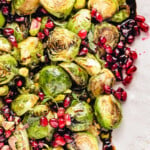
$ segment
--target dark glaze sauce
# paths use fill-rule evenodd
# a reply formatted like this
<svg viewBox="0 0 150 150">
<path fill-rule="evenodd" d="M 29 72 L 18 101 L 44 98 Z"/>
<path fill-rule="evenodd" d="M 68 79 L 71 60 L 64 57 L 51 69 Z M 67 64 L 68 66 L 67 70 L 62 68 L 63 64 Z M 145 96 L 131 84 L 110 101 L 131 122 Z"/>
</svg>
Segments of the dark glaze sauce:
<svg viewBox="0 0 150 150">
<path fill-rule="evenodd" d="M 101 140 L 103 143 L 103 150 L 116 150 L 115 146 L 113 146 L 111 140 L 112 142 L 112 135 L 111 137 L 112 131 L 101 131 L 101 134 L 105 134 L 109 134 L 109 138 L 101 138 L 101 135 L 100 136 Z M 126 22 L 131 19 L 135 19 L 134 18 L 136 15 L 136 0 L 126 0 L 126 2 L 130 7 L 130 16 L 127 21 L 126 19 L 123 23 Z"/>
</svg>

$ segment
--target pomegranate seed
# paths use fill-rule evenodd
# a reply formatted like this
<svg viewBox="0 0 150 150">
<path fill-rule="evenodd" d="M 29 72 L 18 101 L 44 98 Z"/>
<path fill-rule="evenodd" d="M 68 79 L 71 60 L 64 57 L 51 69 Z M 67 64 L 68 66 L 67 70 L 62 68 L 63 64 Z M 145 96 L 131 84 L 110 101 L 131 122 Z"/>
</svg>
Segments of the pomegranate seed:
<svg viewBox="0 0 150 150">
<path fill-rule="evenodd" d="M 119 100 L 121 100 L 122 95 L 121 92 L 117 92 L 117 90 L 114 94 L 115 97 Z"/>
<path fill-rule="evenodd" d="M 128 84 L 132 81 L 132 75 L 127 75 L 123 81 L 122 83 L 126 86 Z"/>
<path fill-rule="evenodd" d="M 46 36 L 49 36 L 49 29 L 47 28 L 46 27 L 43 31 Z"/>
<path fill-rule="evenodd" d="M 58 125 L 60 129 L 61 127 L 61 129 L 65 127 L 65 120 L 63 118 L 59 118 L 58 121 Z"/>
<path fill-rule="evenodd" d="M 9 104 L 12 102 L 12 99 L 8 98 L 6 98 L 5 101 L 8 105 Z"/>
<path fill-rule="evenodd" d="M 88 42 L 87 42 L 84 40 L 82 40 L 81 43 L 83 46 L 88 47 L 89 47 Z"/>
<path fill-rule="evenodd" d="M 2 135 L 4 131 L 4 130 L 1 126 L 0 128 L 0 135 Z"/>
<path fill-rule="evenodd" d="M 93 8 L 91 12 L 91 17 L 95 17 L 96 15 L 97 10 L 94 8 Z"/>
<path fill-rule="evenodd" d="M 113 52 L 113 51 L 111 47 L 110 46 L 106 46 L 105 50 L 107 52 L 105 53 L 112 54 Z"/>
<path fill-rule="evenodd" d="M 61 135 L 58 133 L 56 133 L 52 136 L 55 138 Z"/>
<path fill-rule="evenodd" d="M 130 56 L 131 50 L 129 47 L 126 47 L 125 50 L 125 54 L 126 56 Z"/>
<path fill-rule="evenodd" d="M 42 18 L 40 17 L 36 17 L 36 20 L 39 22 L 43 21 L 42 20 Z"/>
<path fill-rule="evenodd" d="M 149 25 L 145 23 L 140 23 L 140 29 L 145 32 L 148 32 L 149 28 Z"/>
<path fill-rule="evenodd" d="M 124 44 L 123 41 L 120 41 L 117 46 L 119 49 L 123 49 L 124 48 Z"/>
<path fill-rule="evenodd" d="M 127 93 L 128 92 L 124 91 L 123 90 L 121 100 L 124 101 L 126 101 L 127 97 Z"/>
<path fill-rule="evenodd" d="M 134 39 L 134 36 L 133 35 L 129 35 L 127 41 L 129 44 L 133 43 Z"/>
<path fill-rule="evenodd" d="M 111 69 L 112 71 L 116 70 L 119 66 L 119 65 L 120 64 L 116 63 L 112 65 Z"/>
<path fill-rule="evenodd" d="M 43 148 L 44 146 L 44 142 L 43 141 L 39 141 L 38 144 L 39 148 Z"/>
<path fill-rule="evenodd" d="M 12 133 L 11 130 L 6 130 L 5 133 L 5 137 L 8 138 L 10 137 Z"/>
<path fill-rule="evenodd" d="M 49 23 L 48 21 L 45 25 L 46 28 L 50 29 L 54 28 L 54 24 L 51 20 Z"/>
<path fill-rule="evenodd" d="M 129 68 L 133 63 L 133 62 L 129 57 L 126 63 L 126 68 Z"/>
<path fill-rule="evenodd" d="M 113 52 L 115 57 L 118 57 L 120 54 L 120 50 L 116 48 Z"/>
<path fill-rule="evenodd" d="M 10 113 L 10 108 L 9 110 L 8 106 L 7 106 L 2 109 L 2 110 L 4 114 L 9 113 Z"/>
<path fill-rule="evenodd" d="M 8 121 L 14 121 L 16 119 L 12 116 L 9 116 Z"/>
<path fill-rule="evenodd" d="M 25 18 L 23 17 L 19 17 L 15 18 L 15 21 L 18 22 L 24 22 L 25 20 Z"/>
<path fill-rule="evenodd" d="M 6 140 L 4 136 L 2 136 L 4 135 L 0 136 L 0 142 L 4 142 Z"/>
<path fill-rule="evenodd" d="M 38 38 L 42 40 L 46 37 L 45 36 L 44 33 L 40 32 L 38 34 Z"/>
<path fill-rule="evenodd" d="M 121 29 L 121 25 L 117 25 L 117 29 L 120 30 Z"/>
<path fill-rule="evenodd" d="M 130 20 L 128 26 L 129 28 L 133 28 L 134 27 L 136 23 L 135 20 L 131 19 L 133 20 Z"/>
<path fill-rule="evenodd" d="M 107 62 L 106 61 L 104 66 L 107 68 L 109 68 L 109 63 Z"/>
<path fill-rule="evenodd" d="M 40 99 L 40 100 L 44 100 L 44 93 L 43 92 L 39 92 L 38 95 Z"/>
<path fill-rule="evenodd" d="M 140 31 L 138 26 L 134 26 L 134 30 L 135 36 L 136 36 L 140 35 Z"/>
<path fill-rule="evenodd" d="M 62 107 L 61 106 L 58 110 L 57 114 L 58 118 L 63 117 L 65 113 L 65 109 Z"/>
<path fill-rule="evenodd" d="M 124 37 L 128 37 L 130 30 L 128 29 L 124 29 L 123 28 L 122 33 Z"/>
<path fill-rule="evenodd" d="M 117 80 L 120 81 L 122 80 L 121 73 L 117 70 L 116 69 L 115 73 Z"/>
<path fill-rule="evenodd" d="M 3 31 L 3 35 L 7 37 L 14 34 L 14 30 L 11 28 L 5 28 Z"/>
<path fill-rule="evenodd" d="M 106 61 L 108 62 L 112 62 L 112 55 L 107 54 L 106 57 Z"/>
<path fill-rule="evenodd" d="M 65 114 L 64 116 L 65 124 L 68 126 L 72 125 L 71 124 L 71 118 L 69 114 Z"/>
<path fill-rule="evenodd" d="M 63 146 L 66 144 L 66 143 L 63 137 L 61 136 L 59 136 L 55 138 L 55 141 L 58 145 Z"/>
<path fill-rule="evenodd" d="M 136 66 L 134 66 L 132 65 L 127 71 L 128 76 L 129 75 L 136 71 L 137 70 Z"/>
<path fill-rule="evenodd" d="M 36 141 L 32 141 L 30 142 L 32 147 L 33 148 L 34 148 L 38 147 L 38 143 Z"/>
<path fill-rule="evenodd" d="M 72 143 L 73 141 L 73 140 L 69 134 L 64 134 L 64 138 L 67 144 L 68 143 Z"/>
<path fill-rule="evenodd" d="M 58 120 L 54 118 L 49 120 L 49 125 L 50 123 L 51 127 L 56 128 L 58 127 Z"/>
<path fill-rule="evenodd" d="M 101 23 L 103 20 L 103 18 L 97 11 L 96 16 L 96 20 Z"/>
<path fill-rule="evenodd" d="M 52 141 L 52 146 L 55 148 L 59 146 L 56 142 L 57 141 Z"/>
<path fill-rule="evenodd" d="M 11 35 L 8 37 L 8 39 L 11 43 L 13 47 L 18 47 L 18 46 L 15 36 Z"/>
<path fill-rule="evenodd" d="M 64 100 L 63 104 L 65 108 L 69 107 L 70 106 L 71 100 L 69 96 L 67 96 Z"/>
<path fill-rule="evenodd" d="M 137 51 L 131 51 L 130 55 L 133 60 L 136 60 L 138 56 L 136 52 Z"/>
<path fill-rule="evenodd" d="M 104 85 L 104 93 L 109 94 L 111 94 L 112 90 L 112 88 L 110 86 L 106 85 Z"/>
<path fill-rule="evenodd" d="M 40 120 L 40 125 L 44 127 L 48 125 L 48 119 L 45 117 L 41 117 Z"/>
<path fill-rule="evenodd" d="M 43 8 L 40 8 L 40 12 L 46 15 L 47 14 L 49 13 Z"/>
<path fill-rule="evenodd" d="M 23 83 L 21 80 L 18 80 L 16 84 L 18 87 L 22 87 Z"/>
<path fill-rule="evenodd" d="M 84 29 L 83 29 L 78 32 L 78 36 L 82 39 L 85 39 L 87 35 L 87 31 Z"/>
<path fill-rule="evenodd" d="M 0 142 L 0 147 L 1 149 L 4 145 L 4 142 Z"/>
<path fill-rule="evenodd" d="M 2 10 L 3 15 L 7 16 L 9 13 L 9 7 L 8 6 L 4 6 L 3 5 Z"/>
<path fill-rule="evenodd" d="M 87 54 L 88 52 L 88 48 L 85 47 L 81 49 L 79 53 L 79 56 L 82 56 Z"/>
<path fill-rule="evenodd" d="M 106 43 L 106 38 L 101 36 L 100 38 L 100 42 L 102 45 Z"/>
<path fill-rule="evenodd" d="M 119 92 L 123 92 L 124 90 L 124 89 L 120 87 L 115 91 Z"/>
<path fill-rule="evenodd" d="M 145 22 L 145 20 L 146 20 L 144 16 L 138 15 L 135 17 L 135 20 L 138 22 Z"/>
</svg>

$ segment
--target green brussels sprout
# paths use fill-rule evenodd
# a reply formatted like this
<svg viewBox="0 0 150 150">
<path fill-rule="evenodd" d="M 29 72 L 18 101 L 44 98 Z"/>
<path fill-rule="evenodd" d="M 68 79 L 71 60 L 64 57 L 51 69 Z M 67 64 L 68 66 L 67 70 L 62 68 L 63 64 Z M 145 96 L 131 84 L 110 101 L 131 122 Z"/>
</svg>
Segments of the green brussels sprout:
<svg viewBox="0 0 150 150">
<path fill-rule="evenodd" d="M 106 129 L 110 129 L 110 130 L 118 127 L 122 119 L 122 114 L 121 105 L 117 99 L 112 95 L 102 95 L 98 97 L 97 98 L 95 102 L 94 108 L 95 110 L 95 114 L 99 123 L 101 126 L 102 127 Z"/>
<path fill-rule="evenodd" d="M 66 29 L 62 28 L 56 27 L 50 34 L 48 41 L 48 48 L 49 48 L 51 53 L 50 55 L 50 59 L 53 61 L 72 61 L 77 55 L 78 54 L 81 41 L 81 40 L 78 35 Z"/>
<path fill-rule="evenodd" d="M 41 0 L 14 0 L 12 1 L 13 5 L 13 9 L 14 8 L 16 13 L 19 15 L 29 15 L 35 12 L 39 5 L 39 1 Z"/>
<path fill-rule="evenodd" d="M 40 29 L 41 25 L 41 23 L 35 19 L 32 19 L 32 20 L 29 32 L 31 36 L 36 36 L 38 33 Z"/>
<path fill-rule="evenodd" d="M 104 19 L 106 19 L 112 17 L 119 8 L 119 5 L 117 0 L 89 0 L 88 4 L 88 8 L 91 9 L 95 8 L 101 15 L 103 18 Z"/>
<path fill-rule="evenodd" d="M 74 7 L 76 10 L 84 8 L 86 5 L 86 0 L 76 0 L 75 5 L 74 3 Z"/>
<path fill-rule="evenodd" d="M 20 95 L 14 100 L 13 101 L 11 104 L 11 107 L 14 112 L 19 116 L 22 116 L 23 115 L 33 107 L 37 102 L 39 98 L 39 97 L 33 94 L 22 94 Z"/>
<path fill-rule="evenodd" d="M 9 91 L 9 87 L 6 85 L 2 85 L 4 86 L 0 86 L 0 96 L 6 96 L 7 95 Z"/>
<path fill-rule="evenodd" d="M 43 46 L 42 44 L 37 37 L 28 37 L 28 38 L 24 40 L 19 43 L 18 44 L 18 48 L 14 48 L 14 55 L 18 61 L 19 61 L 21 65 L 27 66 L 32 68 L 36 67 L 41 60 L 41 59 L 43 55 Z"/>
<path fill-rule="evenodd" d="M 33 116 L 29 114 L 27 116 L 26 114 L 23 120 L 24 125 L 25 124 L 27 123 L 29 126 L 29 128 L 27 128 L 28 137 L 31 139 L 41 139 L 47 137 L 51 139 L 54 131 L 54 127 L 53 129 L 50 125 L 48 125 L 44 127 L 40 125 L 40 117 L 38 116 Z M 49 112 L 47 116 L 46 115 L 47 119 L 51 119 L 55 117 L 54 116 L 52 112 Z"/>
<path fill-rule="evenodd" d="M 71 12 L 75 2 L 75 0 L 56 0 L 58 1 L 54 0 L 40 0 L 41 5 L 51 14 L 58 18 L 65 18 L 69 15 L 70 15 Z"/>
<path fill-rule="evenodd" d="M 12 47 L 10 43 L 6 38 L 2 37 L 0 37 L 0 55 L 7 53 L 11 53 L 11 49 Z"/>
<path fill-rule="evenodd" d="M 95 137 L 91 134 L 87 132 L 83 132 L 79 133 L 75 133 L 73 136 L 74 138 L 74 142 L 70 144 L 67 145 L 68 150 L 99 150 L 98 141 L 96 137 Z"/>
<path fill-rule="evenodd" d="M 84 57 L 77 57 L 75 60 L 75 62 L 87 71 L 89 75 L 93 76 L 94 75 L 98 75 L 96 74 L 100 73 L 101 69 L 101 65 L 99 61 L 97 60 L 95 56 L 89 53 Z"/>
<path fill-rule="evenodd" d="M 73 121 L 72 122 L 70 126 L 68 126 L 69 129 L 76 132 L 80 131 L 84 131 L 89 129 L 90 125 L 92 125 L 93 117 L 92 109 L 90 105 L 87 103 L 83 101 L 79 102 L 76 100 L 74 100 L 72 104 L 66 111 L 66 113 L 70 115 Z"/>
<path fill-rule="evenodd" d="M 14 22 L 10 24 L 7 24 L 6 28 L 7 27 L 8 28 L 12 28 L 14 31 L 14 35 L 16 38 L 17 42 L 19 42 L 23 40 L 24 38 L 24 34 L 21 30 L 18 24 Z"/>
<path fill-rule="evenodd" d="M 12 56 L 8 54 L 6 54 L 1 56 L 0 57 L 0 85 L 6 84 L 11 81 L 18 72 L 17 68 L 15 67 L 17 67 L 17 63 L 16 59 Z"/>
<path fill-rule="evenodd" d="M 89 81 L 88 88 L 89 93 L 93 96 L 91 97 L 96 97 L 103 93 L 104 91 L 104 85 L 113 86 L 115 82 L 115 77 L 111 71 L 107 69 L 103 69 L 99 74 L 91 77 Z"/>
<path fill-rule="evenodd" d="M 17 124 L 15 131 L 14 131 L 12 136 L 8 139 L 9 146 L 10 146 L 12 150 L 30 150 L 29 142 L 28 137 L 26 130 L 22 124 L 21 122 L 18 126 Z"/>
<path fill-rule="evenodd" d="M 88 78 L 88 75 L 86 71 L 81 68 L 81 67 L 74 63 L 70 63 L 64 62 L 60 64 L 61 67 L 69 73 L 71 77 L 75 82 L 77 85 L 82 86 L 86 86 Z"/>
<path fill-rule="evenodd" d="M 4 26 L 5 22 L 6 21 L 4 16 L 2 12 L 0 10 L 0 28 Z"/>
<path fill-rule="evenodd" d="M 77 33 L 81 30 L 84 29 L 88 31 L 90 30 L 91 24 L 91 14 L 90 10 L 86 9 L 81 9 L 81 10 L 77 12 L 74 16 L 72 16 L 68 23 L 67 28 L 71 31 L 75 33 Z"/>
<path fill-rule="evenodd" d="M 55 97 L 59 94 L 60 94 L 64 92 L 71 87 L 72 84 L 69 76 L 61 67 L 57 66 L 46 66 L 48 67 L 44 67 L 40 72 L 39 79 L 39 84 L 45 94 L 46 95 L 51 97 Z"/>
</svg>

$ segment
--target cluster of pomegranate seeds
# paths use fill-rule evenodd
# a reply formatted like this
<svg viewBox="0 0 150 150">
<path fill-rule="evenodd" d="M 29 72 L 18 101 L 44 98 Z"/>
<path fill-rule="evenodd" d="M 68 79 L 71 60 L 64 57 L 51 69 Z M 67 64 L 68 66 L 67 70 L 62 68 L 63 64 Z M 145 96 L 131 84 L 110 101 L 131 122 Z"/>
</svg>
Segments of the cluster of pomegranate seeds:
<svg viewBox="0 0 150 150">
<path fill-rule="evenodd" d="M 44 148 L 44 144 L 45 144 L 43 140 L 30 140 L 30 144 L 33 150 L 38 150 Z"/>
<path fill-rule="evenodd" d="M 93 18 L 97 21 L 101 23 L 103 20 L 103 18 L 99 12 L 97 12 L 97 11 L 94 7 L 91 11 L 91 14 L 92 18 Z"/>
<path fill-rule="evenodd" d="M 44 96 L 45 96 L 43 92 L 39 92 L 38 94 L 39 98 L 41 101 L 44 100 Z"/>
</svg>

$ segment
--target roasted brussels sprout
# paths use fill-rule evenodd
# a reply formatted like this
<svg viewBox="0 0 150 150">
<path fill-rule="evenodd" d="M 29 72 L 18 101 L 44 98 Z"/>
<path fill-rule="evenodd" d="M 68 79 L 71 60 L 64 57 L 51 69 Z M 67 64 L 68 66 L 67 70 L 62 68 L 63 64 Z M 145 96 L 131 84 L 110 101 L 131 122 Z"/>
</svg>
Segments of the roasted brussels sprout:
<svg viewBox="0 0 150 150">
<path fill-rule="evenodd" d="M 93 96 L 91 97 L 96 97 L 103 93 L 104 91 L 104 85 L 113 86 L 115 82 L 115 77 L 111 71 L 107 69 L 103 69 L 99 74 L 91 77 L 89 81 L 88 88 L 89 93 Z"/>
<path fill-rule="evenodd" d="M 91 134 L 87 132 L 82 132 L 80 133 L 75 133 L 74 136 L 74 143 L 68 144 L 67 147 L 69 150 L 96 150 L 100 149 L 98 147 L 98 140 Z"/>
<path fill-rule="evenodd" d="M 61 63 L 60 66 L 66 70 L 70 75 L 73 80 L 74 80 L 77 85 L 82 86 L 86 86 L 88 78 L 88 75 L 86 71 L 84 70 L 79 66 L 74 63 L 70 63 L 64 62 L 65 63 Z"/>
<path fill-rule="evenodd" d="M 64 92 L 71 87 L 72 84 L 69 76 L 68 75 L 61 67 L 57 66 L 46 66 L 48 67 L 44 67 L 40 72 L 39 81 L 40 86 L 45 94 L 48 96 L 53 97 L 57 96 L 57 95 L 62 93 Z"/>
<path fill-rule="evenodd" d="M 10 43 L 6 38 L 2 37 L 0 37 L 0 55 L 7 53 L 5 54 L 10 53 L 11 53 L 11 48 L 12 48 Z"/>
<path fill-rule="evenodd" d="M 51 14 L 59 18 L 66 18 L 71 12 L 75 2 L 75 0 L 56 0 L 58 1 L 54 0 L 40 0 L 41 5 Z"/>
<path fill-rule="evenodd" d="M 93 76 L 94 75 L 98 75 L 96 74 L 100 73 L 101 69 L 101 65 L 99 61 L 97 60 L 95 56 L 89 53 L 84 57 L 77 57 L 75 60 L 76 63 L 82 67 L 87 71 L 89 75 Z"/>
<path fill-rule="evenodd" d="M 28 123 L 29 124 L 29 128 L 27 128 L 28 137 L 32 139 L 41 139 L 46 137 L 50 139 L 51 139 L 54 131 L 54 127 L 53 129 L 50 125 L 48 125 L 44 127 L 40 125 L 40 117 L 38 116 L 33 115 L 33 116 L 29 114 L 30 115 L 26 115 L 24 118 L 23 122 L 24 124 Z M 47 116 L 46 115 L 47 119 L 50 119 L 54 117 L 52 112 L 50 110 Z"/>
<path fill-rule="evenodd" d="M 37 37 L 28 37 L 28 38 L 19 43 L 18 44 L 18 48 L 14 48 L 14 55 L 16 58 L 20 63 L 21 64 L 25 66 L 31 67 L 32 68 L 36 67 L 39 62 L 41 61 L 43 54 L 43 46 L 42 44 Z"/>
<path fill-rule="evenodd" d="M 112 17 L 119 8 L 119 5 L 117 0 L 89 0 L 88 5 L 89 8 L 91 9 L 95 8 L 102 16 L 104 20 L 105 19 Z"/>
<path fill-rule="evenodd" d="M 4 26 L 5 22 L 5 18 L 2 12 L 0 10 L 0 28 Z"/>
<path fill-rule="evenodd" d="M 123 5 L 126 4 L 126 0 L 118 0 L 119 5 Z"/>
<path fill-rule="evenodd" d="M 6 96 L 7 95 L 9 91 L 9 87 L 6 85 L 2 85 L 4 86 L 0 86 L 0 96 Z"/>
<path fill-rule="evenodd" d="M 29 32 L 31 36 L 36 36 L 38 33 L 40 29 L 41 25 L 41 23 L 35 19 L 32 19 L 32 20 Z"/>
<path fill-rule="evenodd" d="M 84 8 L 86 5 L 86 0 L 76 0 L 75 5 L 74 3 L 74 7 L 76 10 Z"/>
<path fill-rule="evenodd" d="M 122 114 L 121 105 L 113 95 L 102 95 L 98 97 L 97 98 L 94 106 L 95 112 L 95 114 L 99 123 L 101 126 L 102 127 L 106 129 L 110 129 L 110 130 L 118 127 L 120 123 L 122 118 Z"/>
<path fill-rule="evenodd" d="M 16 13 L 19 15 L 29 15 L 35 12 L 39 5 L 39 1 L 41 0 L 14 0 L 12 1 L 13 3 L 13 8 L 14 8 Z"/>
<path fill-rule="evenodd" d="M 83 101 L 80 102 L 76 100 L 75 99 L 72 103 L 72 104 L 66 111 L 66 113 L 70 115 L 72 119 L 72 122 L 70 126 L 68 126 L 69 129 L 76 132 L 79 131 L 83 131 L 88 130 L 88 129 L 92 123 L 93 119 L 93 116 L 92 109 L 89 104 Z"/>
<path fill-rule="evenodd" d="M 74 16 L 72 16 L 68 23 L 67 28 L 72 31 L 72 32 L 77 33 L 81 30 L 84 29 L 88 31 L 89 31 L 89 30 L 91 26 L 91 15 L 90 10 L 86 9 L 81 9 L 81 10 L 77 12 Z"/>
<path fill-rule="evenodd" d="M 53 61 L 72 61 L 77 55 L 79 51 L 79 47 L 81 42 L 81 40 L 78 35 L 66 29 L 57 27 L 51 32 L 48 41 L 48 48 L 49 48 L 51 53 L 50 55 L 50 59 Z"/>
<path fill-rule="evenodd" d="M 5 84 L 6 84 L 13 79 L 16 74 L 18 73 L 18 69 L 16 68 L 17 66 L 17 62 L 15 58 L 8 54 L 7 54 L 0 56 L 0 85 Z"/>
<path fill-rule="evenodd" d="M 33 94 L 22 94 L 20 95 L 14 100 L 13 101 L 11 104 L 11 107 L 14 112 L 19 116 L 21 116 L 31 109 L 37 102 L 38 100 L 38 96 L 37 96 Z"/>
<path fill-rule="evenodd" d="M 8 142 L 10 147 L 11 147 L 12 150 L 24 150 L 22 149 L 26 150 L 30 150 L 28 136 L 26 130 L 22 124 L 20 122 L 19 126 L 18 124 L 14 132 L 13 131 L 13 135 L 9 138 Z"/>
</svg>

